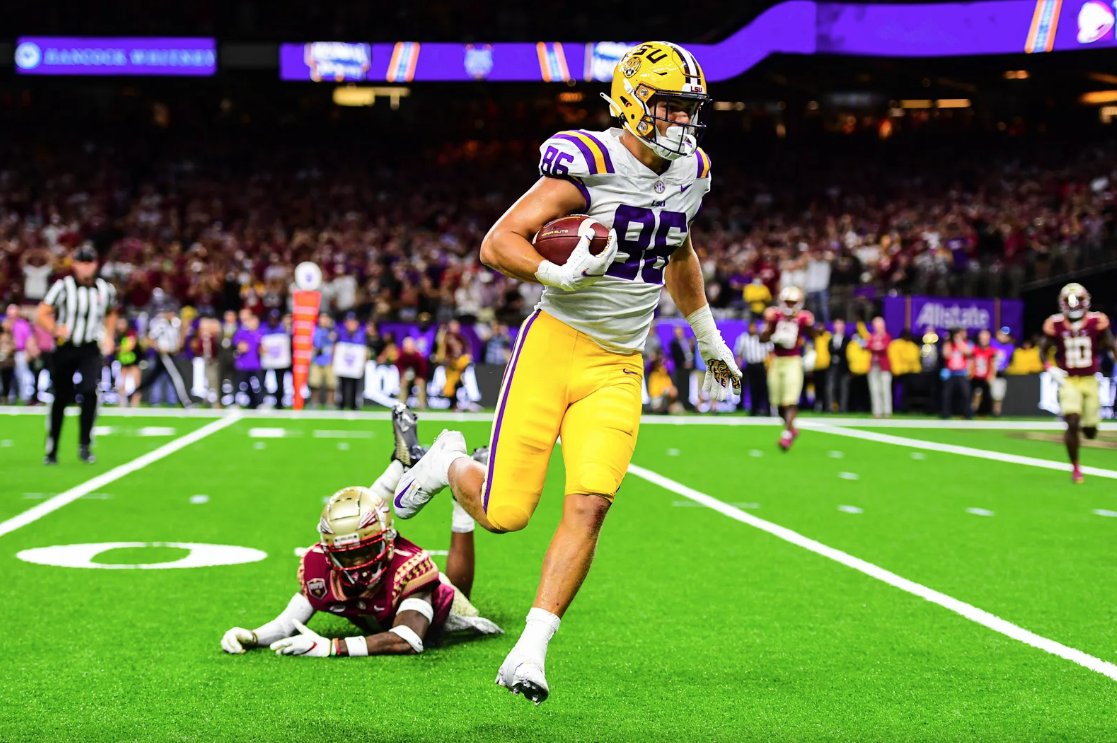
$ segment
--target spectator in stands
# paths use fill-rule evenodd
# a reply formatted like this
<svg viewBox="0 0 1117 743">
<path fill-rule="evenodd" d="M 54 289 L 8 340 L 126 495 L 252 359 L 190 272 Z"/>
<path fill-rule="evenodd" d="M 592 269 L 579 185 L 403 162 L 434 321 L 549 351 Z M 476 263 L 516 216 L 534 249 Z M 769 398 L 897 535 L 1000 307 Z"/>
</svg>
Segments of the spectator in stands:
<svg viewBox="0 0 1117 743">
<path fill-rule="evenodd" d="M 831 277 L 831 263 L 834 255 L 823 245 L 817 245 L 809 254 L 807 258 L 804 286 L 806 293 L 806 305 L 823 324 L 830 323 L 830 302 L 829 289 Z"/>
<path fill-rule="evenodd" d="M 460 333 L 449 332 L 445 340 L 444 355 L 441 362 L 444 368 L 445 376 L 445 381 L 443 389 L 443 396 L 451 401 L 451 408 L 456 410 L 462 407 L 457 398 L 458 392 L 461 386 L 464 372 L 472 363 L 472 356 L 467 350 L 465 341 Z"/>
<path fill-rule="evenodd" d="M 427 405 L 427 383 L 429 379 L 429 367 L 428 360 L 420 351 L 414 338 L 406 335 L 403 339 L 396 362 L 400 377 L 400 402 L 407 404 L 413 390 L 418 399 L 417 409 L 425 409 Z"/>
<path fill-rule="evenodd" d="M 1007 326 L 1001 326 L 995 335 L 992 345 L 996 352 L 996 372 L 991 384 L 992 411 L 994 416 L 1000 418 L 1007 389 L 1006 373 L 1014 353 L 1014 345 L 1010 330 Z"/>
<path fill-rule="evenodd" d="M 893 340 L 888 349 L 888 357 L 892 372 L 893 394 L 893 409 L 908 413 L 910 402 L 910 382 L 921 372 L 920 361 L 920 347 L 914 342 L 910 329 L 905 329 L 898 339 Z"/>
<path fill-rule="evenodd" d="M 236 344 L 234 338 L 239 328 L 236 313 L 232 310 L 226 310 L 223 315 L 218 342 L 218 361 L 220 381 L 217 393 L 219 407 L 234 403 L 237 392 Z"/>
<path fill-rule="evenodd" d="M 365 375 L 368 352 L 366 332 L 355 312 L 351 311 L 345 314 L 342 326 L 338 329 L 334 349 L 334 371 L 338 381 L 340 399 L 337 406 L 341 410 L 356 410 L 363 406 L 364 394 L 361 385 Z"/>
<path fill-rule="evenodd" d="M 682 413 L 684 408 L 678 401 L 678 392 L 667 369 L 663 354 L 661 352 L 654 355 L 648 367 L 647 376 L 647 386 L 649 401 L 646 410 L 651 413 Z"/>
<path fill-rule="evenodd" d="M 220 359 L 221 326 L 216 317 L 207 315 L 201 317 L 198 323 L 198 332 L 191 340 L 191 352 L 194 358 L 202 360 L 204 376 L 206 387 L 206 401 L 210 407 L 220 407 L 220 401 L 222 390 Z"/>
<path fill-rule="evenodd" d="M 963 328 L 955 328 L 950 333 L 950 339 L 944 344 L 943 351 L 944 366 L 942 371 L 943 387 L 941 416 L 945 419 L 952 416 L 954 401 L 958 401 L 961 414 L 967 419 L 972 419 L 973 413 L 971 405 L 972 395 L 970 380 L 972 353 L 972 348 L 967 339 L 967 331 Z"/>
<path fill-rule="evenodd" d="M 337 380 L 333 366 L 334 347 L 337 337 L 332 318 L 327 312 L 321 312 L 318 318 L 318 322 L 312 337 L 313 353 L 310 365 L 308 382 L 311 392 L 311 402 L 320 408 L 334 405 Z"/>
<path fill-rule="evenodd" d="M 851 338 L 847 345 L 846 356 L 848 362 L 849 376 L 848 411 L 860 411 L 869 410 L 871 405 L 867 378 L 871 367 L 872 355 L 867 346 L 867 341 L 861 334 Z"/>
<path fill-rule="evenodd" d="M 512 342 L 508 326 L 494 320 L 489 326 L 489 332 L 484 344 L 484 359 L 486 364 L 504 366 L 511 357 Z"/>
<path fill-rule="evenodd" d="M 8 404 L 11 397 L 15 396 L 16 389 L 15 376 L 15 345 L 13 335 L 6 327 L 0 326 L 0 404 Z"/>
<path fill-rule="evenodd" d="M 821 412 L 830 412 L 831 403 L 829 379 L 832 360 L 830 345 L 832 334 L 826 329 L 826 325 L 820 321 L 815 324 L 815 334 L 812 340 L 815 354 L 813 370 L 809 375 L 809 387 L 813 390 L 814 400 L 814 410 Z"/>
<path fill-rule="evenodd" d="M 690 378 L 695 369 L 694 342 L 693 337 L 688 336 L 686 328 L 682 325 L 675 325 L 673 329 L 673 335 L 669 350 L 672 366 L 672 380 L 675 387 L 682 396 L 682 403 L 687 410 L 695 409 L 689 398 L 690 384 Z"/>
<path fill-rule="evenodd" d="M 1019 346 L 1014 351 L 1009 366 L 1006 371 L 1006 375 L 1023 375 L 1038 374 L 1044 371 L 1044 360 L 1041 358 L 1036 336 L 1022 340 Z"/>
<path fill-rule="evenodd" d="M 260 342 L 264 389 L 268 393 L 274 392 L 276 409 L 283 409 L 286 386 L 286 379 L 292 364 L 292 338 L 290 330 L 290 316 L 285 317 L 279 309 L 269 309 L 267 321 L 263 327 Z"/>
<path fill-rule="evenodd" d="M 887 331 L 883 317 L 877 316 L 872 319 L 872 326 L 865 334 L 866 348 L 870 354 L 870 365 L 868 375 L 871 411 L 874 418 L 887 418 L 892 416 L 892 371 L 888 351 L 893 339 Z"/>
<path fill-rule="evenodd" d="M 236 356 L 235 360 L 236 378 L 235 396 L 239 404 L 246 402 L 249 409 L 256 409 L 260 404 L 263 391 L 263 385 L 260 344 L 262 333 L 257 315 L 246 308 L 240 315 L 240 325 L 232 338 Z"/>
<path fill-rule="evenodd" d="M 26 303 L 36 303 L 42 301 L 47 292 L 49 285 L 49 279 L 53 271 L 50 252 L 46 248 L 29 249 L 23 254 L 20 264 L 24 278 L 23 299 Z"/>
<path fill-rule="evenodd" d="M 133 324 L 124 316 L 117 317 L 115 344 L 115 356 L 119 366 L 117 377 L 117 389 L 119 405 L 123 407 L 138 405 L 140 401 L 139 386 L 141 381 L 140 356 L 142 348 L 139 336 Z"/>
<path fill-rule="evenodd" d="M 848 349 L 851 338 L 846 331 L 846 324 L 843 319 L 838 318 L 833 321 L 833 331 L 828 341 L 831 363 L 826 382 L 827 388 L 826 398 L 830 401 L 831 409 L 844 413 L 849 411 L 849 398 L 850 370 L 848 356 Z"/>
<path fill-rule="evenodd" d="M 13 379 L 15 398 L 20 402 L 25 402 L 34 396 L 34 381 L 31 375 L 27 357 L 27 341 L 33 334 L 33 327 L 27 318 L 23 316 L 18 305 L 12 303 L 7 306 L 2 326 L 12 336 L 13 350 Z"/>
<path fill-rule="evenodd" d="M 976 345 L 972 349 L 972 396 L 971 406 L 977 415 L 982 416 L 990 414 L 993 408 L 992 385 L 996 376 L 996 350 L 991 344 L 992 337 L 990 331 L 986 329 L 982 329 L 978 332 Z"/>
<path fill-rule="evenodd" d="M 748 307 L 750 317 L 758 318 L 762 317 L 765 309 L 771 304 L 773 297 L 771 290 L 761 276 L 757 275 L 743 288 L 743 298 Z"/>
</svg>

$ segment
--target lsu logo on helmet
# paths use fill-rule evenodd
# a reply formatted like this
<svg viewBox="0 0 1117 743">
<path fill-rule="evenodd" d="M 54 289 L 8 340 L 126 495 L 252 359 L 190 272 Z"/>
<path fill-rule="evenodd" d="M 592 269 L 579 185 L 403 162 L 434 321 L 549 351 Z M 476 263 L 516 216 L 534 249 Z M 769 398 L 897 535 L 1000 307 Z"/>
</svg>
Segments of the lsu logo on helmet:
<svg viewBox="0 0 1117 743">
<path fill-rule="evenodd" d="M 640 44 L 626 52 L 614 71 L 610 93 L 603 96 L 610 106 L 610 113 L 621 120 L 625 128 L 661 157 L 671 161 L 694 153 L 706 125 L 700 122 L 701 111 L 709 101 L 704 73 L 694 56 L 680 45 L 657 41 Z M 687 113 L 686 122 L 679 119 L 679 111 Z M 656 122 L 665 123 L 665 131 L 661 131 Z"/>
</svg>

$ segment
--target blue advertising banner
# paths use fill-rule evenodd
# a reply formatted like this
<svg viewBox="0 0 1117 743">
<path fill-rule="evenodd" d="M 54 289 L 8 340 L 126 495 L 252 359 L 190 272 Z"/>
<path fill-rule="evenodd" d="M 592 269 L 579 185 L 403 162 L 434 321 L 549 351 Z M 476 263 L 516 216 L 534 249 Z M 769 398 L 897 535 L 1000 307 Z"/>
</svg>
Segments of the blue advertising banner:
<svg viewBox="0 0 1117 743">
<path fill-rule="evenodd" d="M 115 75 L 142 76 L 213 76 L 216 71 L 216 44 L 214 38 L 53 37 L 22 37 L 17 40 L 14 58 L 17 73 L 25 75 L 73 75 L 92 76 Z"/>
</svg>

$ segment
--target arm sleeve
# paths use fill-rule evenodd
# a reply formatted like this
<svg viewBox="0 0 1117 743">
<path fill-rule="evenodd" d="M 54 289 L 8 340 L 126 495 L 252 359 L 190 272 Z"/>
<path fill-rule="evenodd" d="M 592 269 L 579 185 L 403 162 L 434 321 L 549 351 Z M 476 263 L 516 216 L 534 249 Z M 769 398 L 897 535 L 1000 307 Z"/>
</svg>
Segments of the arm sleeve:
<svg viewBox="0 0 1117 743">
<path fill-rule="evenodd" d="M 291 636 L 295 631 L 294 621 L 305 624 L 315 612 L 307 598 L 300 593 L 296 593 L 291 599 L 288 605 L 276 618 L 254 630 L 259 646 L 265 647 L 278 640 Z"/>
</svg>

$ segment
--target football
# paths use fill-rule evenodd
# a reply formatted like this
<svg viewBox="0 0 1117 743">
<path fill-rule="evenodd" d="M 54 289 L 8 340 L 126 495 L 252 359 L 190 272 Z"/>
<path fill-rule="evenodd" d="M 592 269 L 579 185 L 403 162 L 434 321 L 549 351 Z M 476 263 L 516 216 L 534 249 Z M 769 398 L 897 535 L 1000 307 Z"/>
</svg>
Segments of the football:
<svg viewBox="0 0 1117 743">
<path fill-rule="evenodd" d="M 544 225 L 535 236 L 533 244 L 539 255 L 557 265 L 564 265 L 580 240 L 579 231 L 583 222 L 591 222 L 594 232 L 594 236 L 590 244 L 590 254 L 597 255 L 604 250 L 608 242 L 609 230 L 602 224 L 585 215 L 575 214 L 554 220 Z"/>
</svg>

